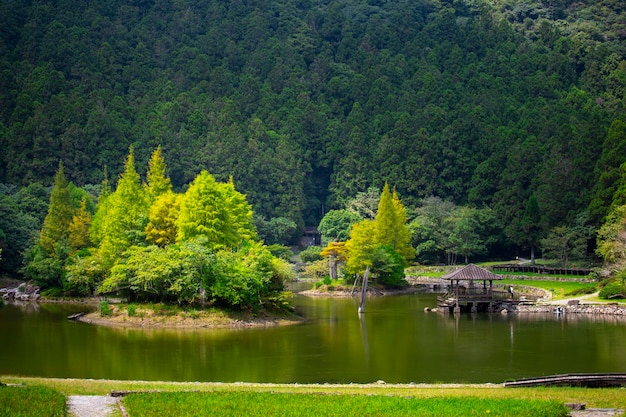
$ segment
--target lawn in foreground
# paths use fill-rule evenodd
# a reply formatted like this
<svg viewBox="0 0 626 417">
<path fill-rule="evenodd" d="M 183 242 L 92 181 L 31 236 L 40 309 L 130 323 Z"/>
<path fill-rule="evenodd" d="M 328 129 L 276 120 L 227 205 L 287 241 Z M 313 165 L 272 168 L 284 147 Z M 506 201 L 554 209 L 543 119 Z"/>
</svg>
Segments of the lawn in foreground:
<svg viewBox="0 0 626 417">
<path fill-rule="evenodd" d="M 13 417 L 64 417 L 66 414 L 66 397 L 61 393 L 48 387 L 38 386 L 0 386 L 0 416 Z"/>
<path fill-rule="evenodd" d="M 430 398 L 422 399 L 392 396 L 324 395 L 271 393 L 231 392 L 217 392 L 211 393 L 188 392 L 184 393 L 150 393 L 132 394 L 123 399 L 123 405 L 132 417 L 155 416 L 186 416 L 209 415 L 213 417 L 220 417 L 244 415 L 250 417 L 260 417 L 277 416 L 286 417 L 315 416 L 360 417 L 364 416 L 391 417 L 480 416 L 488 415 L 499 416 L 533 417 L 537 416 L 554 417 L 568 416 L 568 412 L 564 405 L 555 401 L 537 400 L 465 398 Z"/>
</svg>

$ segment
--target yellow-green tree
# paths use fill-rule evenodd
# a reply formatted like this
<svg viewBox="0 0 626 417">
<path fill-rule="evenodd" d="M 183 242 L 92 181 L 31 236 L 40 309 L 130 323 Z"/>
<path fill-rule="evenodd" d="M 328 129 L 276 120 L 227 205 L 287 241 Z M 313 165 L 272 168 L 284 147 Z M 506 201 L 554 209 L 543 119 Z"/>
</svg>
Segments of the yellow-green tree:
<svg viewBox="0 0 626 417">
<path fill-rule="evenodd" d="M 350 233 L 350 237 L 345 246 L 348 253 L 348 257 L 346 265 L 346 272 L 356 274 L 363 274 L 366 269 L 372 266 L 377 245 L 373 237 L 376 231 L 375 221 L 369 220 L 365 220 L 354 224 Z"/>
<path fill-rule="evenodd" d="M 178 229 L 177 241 L 185 241 L 201 236 L 206 238 L 209 246 L 215 249 L 234 247 L 242 242 L 256 237 L 253 221 L 252 210 L 244 195 L 236 191 L 232 182 L 226 183 L 217 183 L 212 175 L 203 170 L 194 180 L 183 197 L 180 206 L 180 213 L 176 224 Z"/>
<path fill-rule="evenodd" d="M 411 232 L 408 223 L 408 219 L 406 209 L 402 203 L 398 193 L 394 190 L 392 198 L 395 211 L 395 216 L 396 224 L 394 240 L 394 249 L 404 258 L 405 262 L 409 263 L 415 258 L 415 250 L 411 244 Z"/>
<path fill-rule="evenodd" d="M 375 219 L 375 234 L 373 238 L 375 242 L 378 246 L 387 245 L 403 257 L 406 264 L 415 257 L 415 252 L 410 243 L 411 236 L 407 223 L 407 219 L 406 210 L 396 192 L 392 194 L 386 182 L 379 201 L 378 210 Z"/>
<path fill-rule="evenodd" d="M 379 199 L 378 210 L 374 220 L 365 220 L 355 224 L 351 231 L 349 239 L 346 243 L 347 257 L 346 271 L 349 273 L 362 274 L 368 269 L 378 276 L 382 283 L 386 285 L 400 285 L 404 279 L 404 266 L 414 258 L 414 250 L 410 244 L 410 233 L 406 222 L 407 218 L 405 209 L 396 193 L 392 194 L 389 187 L 386 183 Z"/>
<path fill-rule="evenodd" d="M 106 205 L 102 209 L 107 211 L 101 225 L 102 229 L 100 232 L 102 237 L 99 248 L 99 253 L 106 265 L 112 265 L 129 246 L 145 243 L 145 228 L 147 223 L 149 206 L 146 192 L 141 183 L 139 175 L 135 168 L 133 147 L 131 147 L 125 164 L 125 168 L 119 179 L 116 189 L 107 199 Z M 97 211 L 102 210 L 100 204 Z"/>
<path fill-rule="evenodd" d="M 388 183 L 385 183 L 379 201 L 378 208 L 374 223 L 375 227 L 375 233 L 373 238 L 377 245 L 388 245 L 395 246 L 395 237 L 397 225 L 396 212 Z"/>
<path fill-rule="evenodd" d="M 69 226 L 69 244 L 72 249 L 81 249 L 89 247 L 91 243 L 89 235 L 89 230 L 91 223 L 92 217 L 90 213 L 87 209 L 87 202 L 85 198 L 82 198 L 79 210 L 75 213 Z"/>
<path fill-rule="evenodd" d="M 148 163 L 147 180 L 147 191 L 151 201 L 155 201 L 160 196 L 171 191 L 172 188 L 170 179 L 166 174 L 166 165 L 162 156 L 161 146 L 159 145 L 155 151 L 152 154 L 151 158 Z"/>
<path fill-rule="evenodd" d="M 178 231 L 176 224 L 180 209 L 180 202 L 181 196 L 170 191 L 159 196 L 150 207 L 148 217 L 149 221 L 145 230 L 147 242 L 162 247 L 175 243 Z"/>
</svg>

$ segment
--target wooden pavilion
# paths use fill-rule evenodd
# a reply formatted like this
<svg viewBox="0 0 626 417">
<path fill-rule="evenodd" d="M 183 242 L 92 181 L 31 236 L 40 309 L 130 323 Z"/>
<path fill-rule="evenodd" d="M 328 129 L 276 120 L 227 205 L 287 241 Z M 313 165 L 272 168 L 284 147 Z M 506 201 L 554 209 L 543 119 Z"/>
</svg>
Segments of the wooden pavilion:
<svg viewBox="0 0 626 417">
<path fill-rule="evenodd" d="M 449 273 L 441 278 L 450 281 L 447 292 L 438 298 L 438 310 L 445 312 L 491 312 L 499 310 L 503 304 L 511 304 L 515 303 L 513 294 L 502 290 L 498 291 L 493 289 L 493 281 L 504 279 L 485 269 L 470 264 L 462 268 Z"/>
</svg>

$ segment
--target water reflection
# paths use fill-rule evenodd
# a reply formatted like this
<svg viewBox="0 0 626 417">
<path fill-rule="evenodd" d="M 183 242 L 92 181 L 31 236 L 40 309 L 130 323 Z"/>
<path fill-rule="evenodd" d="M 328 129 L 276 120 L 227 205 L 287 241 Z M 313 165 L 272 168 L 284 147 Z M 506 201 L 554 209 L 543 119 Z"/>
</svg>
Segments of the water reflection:
<svg viewBox="0 0 626 417">
<path fill-rule="evenodd" d="M 101 327 L 66 321 L 65 316 L 81 310 L 85 306 L 42 305 L 37 309 L 8 305 L 0 311 L 0 331 L 3 335 L 0 352 L 4 359 L 0 373 L 62 377 L 205 381 L 294 382 L 306 383 L 319 382 L 365 383 L 380 380 L 399 383 L 420 382 L 501 382 L 509 379 L 558 373 L 585 372 L 626 372 L 626 320 L 613 316 L 530 314 L 519 315 L 481 314 L 445 315 L 423 311 L 437 301 L 433 295 L 407 295 L 369 299 L 366 313 L 357 315 L 358 299 L 296 297 L 297 310 L 308 318 L 306 322 L 293 326 L 253 329 L 141 329 Z"/>
</svg>

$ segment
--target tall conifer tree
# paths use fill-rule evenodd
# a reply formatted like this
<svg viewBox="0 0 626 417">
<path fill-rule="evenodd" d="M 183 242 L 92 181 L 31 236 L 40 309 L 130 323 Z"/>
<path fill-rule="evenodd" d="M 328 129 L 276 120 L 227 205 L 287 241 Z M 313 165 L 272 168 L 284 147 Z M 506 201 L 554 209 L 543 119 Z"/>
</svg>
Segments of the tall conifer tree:
<svg viewBox="0 0 626 417">
<path fill-rule="evenodd" d="M 234 247 L 243 241 L 256 239 L 256 232 L 253 221 L 252 210 L 244 195 L 235 190 L 232 181 L 225 184 L 217 183 L 212 175 L 203 170 L 195 179 L 183 197 L 180 208 L 180 212 L 177 223 L 178 231 L 177 241 L 185 241 L 200 236 L 207 237 L 209 247 L 215 248 Z"/>
<path fill-rule="evenodd" d="M 395 211 L 396 226 L 395 233 L 394 249 L 404 258 L 407 263 L 411 262 L 415 256 L 415 250 L 411 244 L 411 232 L 408 225 L 408 220 L 406 212 L 406 209 L 402 203 L 398 193 L 394 190 L 392 198 Z"/>
<path fill-rule="evenodd" d="M 89 234 L 89 230 L 91 223 L 91 215 L 87 209 L 87 202 L 84 197 L 81 202 L 81 206 L 80 208 L 73 217 L 69 227 L 69 243 L 71 248 L 76 249 L 88 248 L 91 244 Z"/>
<path fill-rule="evenodd" d="M 404 258 L 405 262 L 410 262 L 413 258 L 415 253 L 410 243 L 411 238 L 407 223 L 406 210 L 400 200 L 398 194 L 394 191 L 393 195 L 390 191 L 389 185 L 385 183 L 379 202 L 377 214 L 375 220 L 375 242 L 379 245 L 389 245 Z"/>
<path fill-rule="evenodd" d="M 73 215 L 73 211 L 69 189 L 69 185 L 64 173 L 63 165 L 60 161 L 55 177 L 54 184 L 51 194 L 49 208 L 43 224 L 39 240 L 39 244 L 47 256 L 54 256 L 55 252 L 55 248 L 58 243 L 67 239 L 69 234 L 69 226 Z"/>
<path fill-rule="evenodd" d="M 145 244 L 145 235 L 144 231 L 148 220 L 148 201 L 145 190 L 141 183 L 139 175 L 135 170 L 134 151 L 131 146 L 126 162 L 124 171 L 121 175 L 115 191 L 107 199 L 107 215 L 103 221 L 101 233 L 102 239 L 100 243 L 99 252 L 106 264 L 111 264 L 128 248 L 133 245 Z"/>
<path fill-rule="evenodd" d="M 161 146 L 159 145 L 157 149 L 153 152 L 148 164 L 147 180 L 148 192 L 151 201 L 171 190 L 171 183 L 170 178 L 166 176 L 166 165 L 162 156 Z"/>
<path fill-rule="evenodd" d="M 395 248 L 395 230 L 397 226 L 396 212 L 388 183 L 385 183 L 380 198 L 377 212 L 375 220 L 375 233 L 374 240 L 379 245 L 390 245 Z"/>
</svg>

